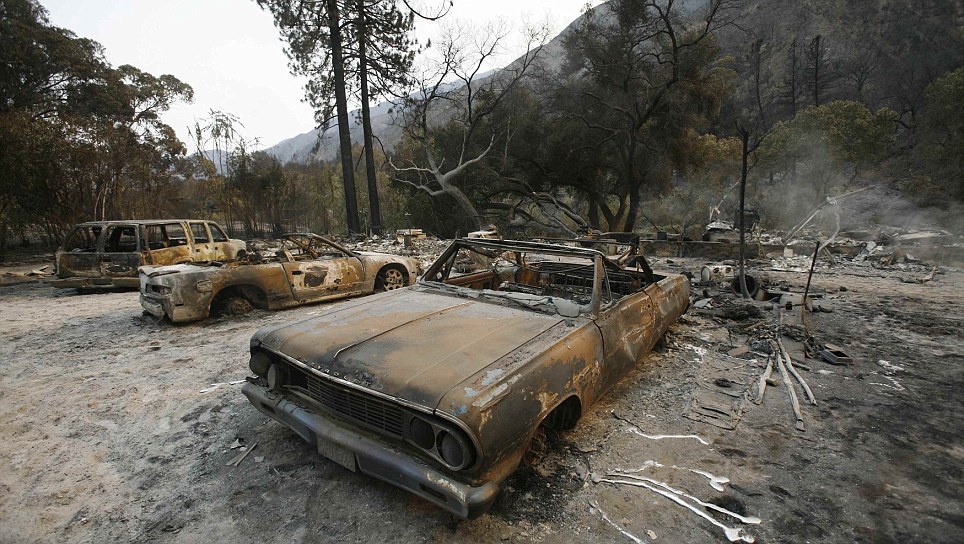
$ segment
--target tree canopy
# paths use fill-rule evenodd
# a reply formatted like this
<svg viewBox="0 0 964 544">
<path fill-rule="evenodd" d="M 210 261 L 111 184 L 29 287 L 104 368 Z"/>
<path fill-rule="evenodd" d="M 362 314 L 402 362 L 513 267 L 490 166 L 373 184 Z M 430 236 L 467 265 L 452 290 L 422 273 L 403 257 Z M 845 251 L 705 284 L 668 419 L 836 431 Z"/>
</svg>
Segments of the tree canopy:
<svg viewBox="0 0 964 544">
<path fill-rule="evenodd" d="M 422 51 L 409 33 L 417 13 L 403 0 L 258 0 L 272 15 L 286 43 L 292 71 L 309 76 L 306 96 L 322 126 L 338 118 L 341 161 L 283 165 L 245 138 L 240 118 L 215 110 L 196 126 L 197 154 L 191 159 L 161 115 L 175 103 L 192 100 L 192 88 L 171 75 L 154 76 L 131 66 L 111 67 L 98 44 L 52 25 L 37 0 L 0 0 L 0 243 L 1 251 L 12 237 L 55 240 L 73 222 L 95 218 L 195 215 L 224 220 L 229 229 L 256 237 L 292 227 L 329 232 L 420 226 L 447 236 L 496 223 L 511 235 L 579 235 L 590 229 L 635 231 L 651 228 L 697 237 L 709 217 L 730 218 L 737 201 L 759 210 L 766 226 L 787 229 L 816 205 L 857 185 L 896 188 L 909 200 L 946 209 L 964 200 L 964 68 L 964 39 L 949 3 L 921 12 L 908 0 L 885 0 L 884 8 L 825 0 L 788 4 L 772 0 L 715 0 L 694 3 L 675 0 L 612 0 L 587 11 L 555 40 L 536 27 L 526 53 L 502 69 L 486 72 L 481 68 L 518 30 L 496 25 L 475 34 L 460 25 Z M 361 107 L 364 142 L 354 146 L 348 133 L 348 104 L 390 99 L 395 122 L 376 146 L 369 108 Z M 412 69 L 415 52 L 426 52 L 420 71 Z M 838 21 L 864 21 L 861 34 Z M 354 188 L 355 175 L 369 181 Z"/>
<path fill-rule="evenodd" d="M 193 88 L 170 75 L 155 76 L 128 65 L 113 68 L 105 59 L 100 45 L 51 24 L 43 7 L 34 0 L 2 0 L 0 8 L 0 98 L 0 254 L 12 232 L 27 241 L 26 228 L 39 226 L 48 237 L 56 238 L 70 225 L 81 220 L 128 217 L 159 213 L 172 207 L 168 200 L 179 171 L 184 168 L 185 147 L 159 116 L 176 102 L 193 100 Z"/>
</svg>

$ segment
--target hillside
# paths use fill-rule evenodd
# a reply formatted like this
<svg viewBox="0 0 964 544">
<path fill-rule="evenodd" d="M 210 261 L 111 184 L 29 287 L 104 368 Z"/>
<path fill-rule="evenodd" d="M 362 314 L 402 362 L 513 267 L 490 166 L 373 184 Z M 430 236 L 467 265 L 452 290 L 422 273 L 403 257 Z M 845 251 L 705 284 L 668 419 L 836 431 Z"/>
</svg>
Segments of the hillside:
<svg viewBox="0 0 964 544">
<path fill-rule="evenodd" d="M 269 154 L 276 157 L 283 163 L 291 162 L 304 164 L 315 160 L 328 161 L 335 159 L 338 150 L 337 143 L 337 127 L 333 126 L 327 132 L 317 129 L 286 139 L 264 150 Z M 388 102 L 383 102 L 371 107 L 371 117 L 374 134 L 390 149 L 401 135 L 400 129 L 392 124 L 392 118 L 390 111 L 392 104 Z M 350 133 L 353 142 L 360 143 L 363 139 L 360 118 L 360 108 L 349 112 L 351 123 Z M 319 142 L 319 133 L 323 135 Z"/>
<path fill-rule="evenodd" d="M 283 163 L 293 162 L 302 164 L 317 160 L 330 161 L 335 159 L 338 151 L 337 144 L 337 127 L 333 126 L 326 131 L 317 129 L 288 138 L 264 150 L 267 153 L 277 158 Z M 374 134 L 386 149 L 392 149 L 402 136 L 402 131 L 394 122 L 391 112 L 393 102 L 385 101 L 371 107 L 371 115 Z M 570 29 L 579 24 L 581 18 L 577 18 L 561 32 L 544 45 L 541 54 L 542 69 L 550 73 L 559 71 L 565 59 L 565 50 L 562 42 Z M 351 138 L 353 143 L 360 144 L 363 139 L 360 118 L 360 108 L 349 112 Z M 483 74 L 479 79 L 484 82 L 490 76 L 498 75 L 498 70 L 490 74 Z"/>
<path fill-rule="evenodd" d="M 835 67 L 822 101 L 838 98 L 859 100 L 874 108 L 886 106 L 911 116 L 920 105 L 924 86 L 938 76 L 964 64 L 964 6 L 956 2 L 896 0 L 882 0 L 878 2 L 843 2 L 835 0 L 807 0 L 788 4 L 779 0 L 759 0 L 739 5 L 738 23 L 719 33 L 720 57 L 745 58 L 753 42 L 763 40 L 764 85 L 776 94 L 787 78 L 791 44 L 798 48 L 798 69 L 803 71 L 808 48 L 815 37 L 820 36 L 828 61 Z M 314 160 L 333 160 L 338 150 L 333 127 L 319 140 L 320 128 L 281 141 L 265 150 L 283 162 L 305 163 Z M 545 74 L 558 73 L 566 61 L 564 40 L 581 21 L 580 16 L 545 45 L 541 53 L 541 64 Z M 386 148 L 390 150 L 402 135 L 389 113 L 392 103 L 383 102 L 372 107 L 373 130 Z M 363 141 L 358 109 L 350 113 L 352 142 Z M 697 14 L 704 1 L 693 0 L 681 3 L 683 14 Z M 798 98 L 800 107 L 808 105 L 811 99 L 805 95 L 806 84 L 801 81 Z M 606 12 L 607 4 L 601 4 L 593 9 L 598 13 Z"/>
</svg>

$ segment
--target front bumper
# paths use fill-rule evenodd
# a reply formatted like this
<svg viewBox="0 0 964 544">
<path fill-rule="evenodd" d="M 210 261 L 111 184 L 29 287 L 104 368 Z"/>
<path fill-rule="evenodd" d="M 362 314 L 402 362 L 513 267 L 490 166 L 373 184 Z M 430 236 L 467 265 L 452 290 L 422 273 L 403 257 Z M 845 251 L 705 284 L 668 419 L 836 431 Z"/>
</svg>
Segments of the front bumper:
<svg viewBox="0 0 964 544">
<path fill-rule="evenodd" d="M 488 482 L 479 486 L 471 486 L 457 481 L 412 456 L 385 443 L 323 416 L 306 410 L 277 394 L 271 393 L 265 388 L 249 382 L 243 386 L 242 392 L 257 409 L 289 427 L 320 451 L 328 449 L 330 443 L 347 450 L 354 456 L 356 469 L 366 474 L 406 490 L 435 504 L 462 518 L 475 518 L 487 511 L 499 492 L 499 483 Z M 344 465 L 344 460 L 335 460 Z"/>
<path fill-rule="evenodd" d="M 61 288 L 95 289 L 100 288 L 138 288 L 140 283 L 138 278 L 134 277 L 95 278 L 87 277 L 69 277 L 50 280 L 51 286 Z"/>
<path fill-rule="evenodd" d="M 169 297 L 159 297 L 147 296 L 142 292 L 139 299 L 141 305 L 144 310 L 159 319 L 163 319 L 165 316 L 172 322 L 176 323 L 199 320 L 207 317 L 207 312 L 201 307 L 189 305 L 178 305 L 173 303 Z"/>
<path fill-rule="evenodd" d="M 150 314 L 159 319 L 164 318 L 165 314 L 164 304 L 160 301 L 157 301 L 140 294 L 140 303 L 143 309 Z"/>
</svg>

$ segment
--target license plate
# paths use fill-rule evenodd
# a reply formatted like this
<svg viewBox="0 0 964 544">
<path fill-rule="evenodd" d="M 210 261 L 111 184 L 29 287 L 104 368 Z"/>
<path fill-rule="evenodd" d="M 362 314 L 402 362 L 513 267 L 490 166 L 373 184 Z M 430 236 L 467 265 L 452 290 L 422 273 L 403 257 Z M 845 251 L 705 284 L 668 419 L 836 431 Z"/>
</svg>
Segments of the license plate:
<svg viewBox="0 0 964 544">
<path fill-rule="evenodd" d="M 356 459 L 353 452 L 337 444 L 331 442 L 323 438 L 316 436 L 317 446 L 319 453 L 329 459 L 354 472 L 357 470 L 356 465 Z"/>
</svg>

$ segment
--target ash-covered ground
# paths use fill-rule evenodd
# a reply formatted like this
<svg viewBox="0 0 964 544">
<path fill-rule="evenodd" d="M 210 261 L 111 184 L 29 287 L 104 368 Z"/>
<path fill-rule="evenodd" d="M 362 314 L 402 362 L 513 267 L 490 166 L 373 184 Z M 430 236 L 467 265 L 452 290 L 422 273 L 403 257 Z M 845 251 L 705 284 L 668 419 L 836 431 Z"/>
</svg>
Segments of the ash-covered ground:
<svg viewBox="0 0 964 544">
<path fill-rule="evenodd" d="M 785 314 L 780 335 L 773 303 L 742 303 L 712 287 L 694 287 L 694 306 L 637 369 L 586 413 L 575 431 L 548 437 L 539 461 L 514 475 L 490 513 L 474 521 L 461 521 L 410 494 L 327 461 L 293 433 L 250 407 L 235 384 L 247 374 L 248 340 L 256 329 L 326 311 L 325 304 L 173 326 L 142 315 L 136 292 L 83 294 L 55 289 L 42 282 L 0 287 L 0 538 L 1 542 L 592 542 L 727 542 L 726 534 L 762 542 L 959 542 L 964 534 L 962 508 L 964 349 L 962 338 L 964 275 L 959 269 L 821 263 L 810 287 L 826 310 L 799 318 L 799 308 Z M 797 430 L 785 383 L 775 371 L 761 404 L 753 403 L 767 360 L 760 341 L 781 336 L 818 403 L 808 404 L 798 384 L 804 431 Z M 784 262 L 758 261 L 751 269 L 774 289 L 802 292 L 807 275 Z M 803 356 L 804 331 L 843 349 L 854 361 L 840 367 Z M 738 514 L 751 524 L 704 506 L 689 510 L 653 490 L 667 490 L 653 481 Z M 653 268 L 699 274 L 705 260 L 657 259 Z M 257 446 L 237 467 L 225 464 L 256 442 Z M 607 481 L 646 482 L 651 488 Z"/>
</svg>

